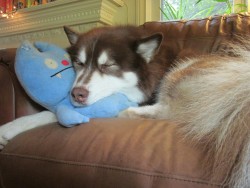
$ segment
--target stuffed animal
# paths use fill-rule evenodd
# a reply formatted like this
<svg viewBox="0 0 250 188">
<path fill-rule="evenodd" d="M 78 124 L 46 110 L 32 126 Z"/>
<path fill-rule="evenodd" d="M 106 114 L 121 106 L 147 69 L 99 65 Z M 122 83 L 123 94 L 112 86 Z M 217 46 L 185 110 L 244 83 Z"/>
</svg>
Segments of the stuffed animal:
<svg viewBox="0 0 250 188">
<path fill-rule="evenodd" d="M 66 127 L 71 127 L 78 124 L 89 122 L 90 118 L 98 118 L 113 117 L 117 116 L 119 112 L 131 106 L 137 106 L 137 104 L 131 101 L 124 95 L 120 93 L 117 93 L 102 99 L 91 105 L 82 107 L 76 107 L 71 104 L 70 97 L 70 91 L 75 78 L 75 73 L 71 62 L 69 56 L 66 51 L 61 48 L 51 44 L 42 42 L 36 42 L 33 44 L 25 40 L 17 50 L 16 54 L 15 71 L 20 82 L 28 95 L 35 101 L 49 110 L 55 113 L 58 119 L 59 123 Z"/>
</svg>

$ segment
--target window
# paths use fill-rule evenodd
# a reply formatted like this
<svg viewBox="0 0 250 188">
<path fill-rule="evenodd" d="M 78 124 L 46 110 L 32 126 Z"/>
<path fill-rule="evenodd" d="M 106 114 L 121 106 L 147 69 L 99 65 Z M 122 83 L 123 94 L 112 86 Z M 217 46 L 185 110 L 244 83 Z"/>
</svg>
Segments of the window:
<svg viewBox="0 0 250 188">
<path fill-rule="evenodd" d="M 163 21 L 166 20 L 187 19 L 198 18 L 202 18 L 213 15 L 218 14 L 222 14 L 236 12 L 243 12 L 247 11 L 246 0 L 193 0 L 193 4 L 192 2 L 191 4 L 189 0 L 162 0 L 161 9 L 162 14 L 161 18 Z"/>
</svg>

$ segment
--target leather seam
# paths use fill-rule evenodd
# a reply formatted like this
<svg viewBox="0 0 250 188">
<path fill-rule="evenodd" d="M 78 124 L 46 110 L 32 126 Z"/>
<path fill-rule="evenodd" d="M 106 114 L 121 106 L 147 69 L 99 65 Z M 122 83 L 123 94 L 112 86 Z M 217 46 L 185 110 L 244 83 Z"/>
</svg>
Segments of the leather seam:
<svg viewBox="0 0 250 188">
<path fill-rule="evenodd" d="M 16 154 L 1 153 L 0 156 L 6 157 L 10 156 L 11 157 L 27 159 L 48 162 L 57 164 L 61 164 L 73 166 L 83 167 L 87 167 L 103 169 L 114 171 L 118 171 L 126 173 L 132 173 L 136 174 L 150 177 L 154 178 L 167 179 L 178 181 L 188 182 L 198 184 L 209 185 L 219 187 L 224 187 L 224 185 L 217 183 L 211 183 L 204 180 L 197 180 L 189 178 L 190 179 L 184 178 L 184 177 L 172 174 L 165 174 L 163 175 L 152 172 L 142 172 L 142 170 L 133 169 L 131 168 L 121 167 L 110 165 L 91 163 L 87 163 L 75 161 L 69 161 L 53 159 L 41 157 Z M 169 177 L 171 176 L 169 175 L 173 176 L 175 177 Z"/>
</svg>

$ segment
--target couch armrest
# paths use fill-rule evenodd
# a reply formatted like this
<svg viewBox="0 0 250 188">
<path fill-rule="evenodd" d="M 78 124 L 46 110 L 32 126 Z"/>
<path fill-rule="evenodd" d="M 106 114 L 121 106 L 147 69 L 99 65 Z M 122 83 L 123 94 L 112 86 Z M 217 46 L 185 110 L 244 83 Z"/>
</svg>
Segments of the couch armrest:
<svg viewBox="0 0 250 188">
<path fill-rule="evenodd" d="M 22 116 L 32 114 L 40 111 L 44 109 L 43 108 L 31 100 L 24 91 L 20 85 L 16 77 L 14 70 L 15 55 L 16 49 L 12 48 L 14 49 L 4 49 L 0 50 L 0 88 L 1 86 L 0 95 L 0 107 L 1 105 L 0 112 L 0 125 L 1 125 Z"/>
</svg>

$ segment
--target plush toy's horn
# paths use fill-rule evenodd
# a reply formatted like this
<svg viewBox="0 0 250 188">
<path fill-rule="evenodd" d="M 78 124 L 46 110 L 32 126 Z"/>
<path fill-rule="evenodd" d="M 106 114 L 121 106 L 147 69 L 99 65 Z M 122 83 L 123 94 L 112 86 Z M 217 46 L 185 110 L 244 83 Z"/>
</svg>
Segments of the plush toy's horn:
<svg viewBox="0 0 250 188">
<path fill-rule="evenodd" d="M 18 53 L 22 53 L 26 52 L 30 54 L 30 53 L 34 52 L 32 53 L 37 53 L 40 51 L 36 50 L 38 49 L 34 47 L 33 44 L 32 45 L 29 41 L 26 41 L 22 42 L 22 43 L 20 47 L 17 52 Z"/>
<path fill-rule="evenodd" d="M 54 45 L 43 42 L 35 42 L 34 45 L 40 52 L 53 51 L 56 49 L 59 49 L 54 46 Z"/>
</svg>

